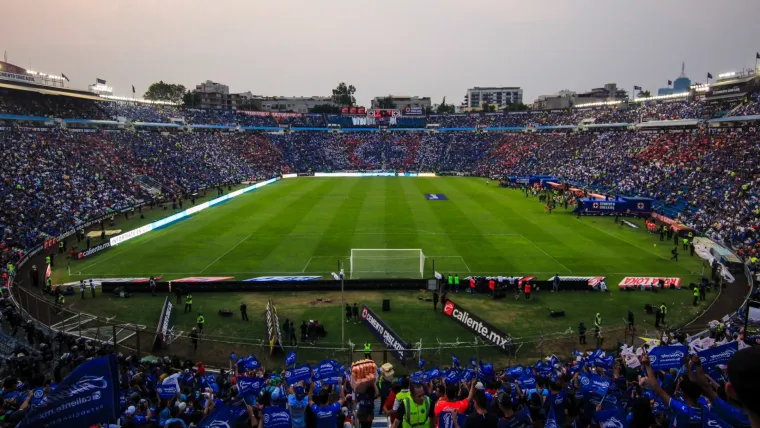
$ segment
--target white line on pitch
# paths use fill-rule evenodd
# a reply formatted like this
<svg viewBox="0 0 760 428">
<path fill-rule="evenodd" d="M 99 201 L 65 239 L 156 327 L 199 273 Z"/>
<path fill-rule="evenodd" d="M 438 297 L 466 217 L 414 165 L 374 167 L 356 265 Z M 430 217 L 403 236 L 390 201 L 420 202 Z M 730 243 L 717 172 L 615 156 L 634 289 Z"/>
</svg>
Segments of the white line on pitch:
<svg viewBox="0 0 760 428">
<path fill-rule="evenodd" d="M 558 264 L 563 268 L 569 273 L 573 273 L 572 271 L 559 261 L 544 250 L 539 246 L 523 236 L 524 235 L 520 235 L 520 236 L 542 252 Z"/>
<path fill-rule="evenodd" d="M 471 271 L 463 257 L 459 256 L 462 261 L 467 269 L 468 273 L 469 273 L 473 272 Z"/>
<path fill-rule="evenodd" d="M 214 264 L 219 260 L 230 252 L 245 241 L 246 240 L 252 236 L 252 234 L 250 234 L 247 236 L 239 242 L 234 246 L 221 255 L 207 266 L 200 272 L 198 273 L 202 273 Z"/>
<path fill-rule="evenodd" d="M 311 261 L 313 257 L 310 257 L 306 264 L 301 272 L 305 272 Z"/>
</svg>

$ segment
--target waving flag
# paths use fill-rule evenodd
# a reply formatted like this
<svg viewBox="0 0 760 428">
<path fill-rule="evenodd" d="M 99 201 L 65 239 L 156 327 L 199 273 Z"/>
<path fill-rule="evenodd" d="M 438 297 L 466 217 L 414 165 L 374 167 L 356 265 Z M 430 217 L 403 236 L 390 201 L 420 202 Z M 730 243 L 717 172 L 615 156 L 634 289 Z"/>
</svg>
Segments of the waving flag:
<svg viewBox="0 0 760 428">
<path fill-rule="evenodd" d="M 425 360 L 420 359 L 418 365 L 421 370 L 424 366 L 425 362 Z"/>
<path fill-rule="evenodd" d="M 256 358 L 252 355 L 247 356 L 249 357 L 239 359 L 237 363 L 238 371 L 242 372 L 248 370 L 255 370 L 259 368 L 260 364 Z"/>
<path fill-rule="evenodd" d="M 197 426 L 199 428 L 213 428 L 230 427 L 235 426 L 232 420 L 232 414 L 227 404 L 220 401 L 216 401 L 212 412 L 202 419 Z"/>
<path fill-rule="evenodd" d="M 453 355 L 452 356 L 452 361 L 454 366 L 458 368 L 460 367 L 460 363 L 457 357 Z"/>
<path fill-rule="evenodd" d="M 477 366 L 476 362 L 474 358 L 471 358 L 470 360 L 470 364 L 472 367 L 476 367 Z M 482 365 L 482 360 L 481 363 Z"/>
<path fill-rule="evenodd" d="M 594 413 L 594 417 L 601 427 L 620 428 L 626 428 L 627 424 L 626 419 L 620 410 L 604 410 L 600 411 L 597 411 Z"/>
<path fill-rule="evenodd" d="M 296 351 L 294 350 L 290 352 L 289 352 L 285 359 L 285 362 L 287 366 L 291 366 L 295 364 L 296 362 Z"/>
<path fill-rule="evenodd" d="M 517 379 L 518 386 L 522 389 L 524 390 L 529 389 L 534 389 L 536 386 L 536 378 L 532 376 L 526 375 L 524 375 Z"/>
<path fill-rule="evenodd" d="M 649 351 L 649 357 L 652 369 L 657 370 L 666 370 L 672 368 L 679 368 L 682 366 L 684 358 L 687 354 L 688 350 L 688 346 L 685 345 L 681 346 L 657 346 Z"/>
<path fill-rule="evenodd" d="M 448 384 L 455 384 L 459 382 L 459 375 L 457 371 L 452 369 L 448 369 L 446 373 L 445 378 L 445 382 Z"/>
<path fill-rule="evenodd" d="M 558 428 L 561 426 L 557 423 L 556 414 L 555 416 L 554 406 L 551 406 L 545 423 L 545 428 Z"/>
<path fill-rule="evenodd" d="M 588 374 L 584 373 L 579 376 L 579 382 L 581 386 L 581 390 L 585 393 L 592 393 L 602 397 L 606 395 L 610 384 L 610 380 L 594 374 Z"/>
<path fill-rule="evenodd" d="M 45 397 L 39 405 L 31 410 L 18 425 L 19 428 L 34 427 L 49 427 L 90 426 L 109 420 L 114 420 L 118 417 L 116 411 L 119 407 L 119 400 L 118 387 L 119 383 L 118 368 L 118 360 L 115 353 L 105 357 L 89 360 L 80 365 L 72 372 Z"/>
<path fill-rule="evenodd" d="M 277 406 L 271 406 L 263 409 L 263 428 L 291 428 L 291 418 L 288 410 Z"/>
</svg>

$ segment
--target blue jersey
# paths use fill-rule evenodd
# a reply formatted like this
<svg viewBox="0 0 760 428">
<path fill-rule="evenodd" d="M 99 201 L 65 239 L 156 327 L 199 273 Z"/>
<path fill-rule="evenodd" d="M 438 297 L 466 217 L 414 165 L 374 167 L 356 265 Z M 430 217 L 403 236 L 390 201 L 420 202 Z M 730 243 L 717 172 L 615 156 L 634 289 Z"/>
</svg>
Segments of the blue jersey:
<svg viewBox="0 0 760 428">
<path fill-rule="evenodd" d="M 703 409 L 700 407 L 690 407 L 685 403 L 675 398 L 671 398 L 669 403 L 671 427 L 674 428 L 681 428 L 690 427 L 701 428 L 702 424 L 702 413 Z"/>
<path fill-rule="evenodd" d="M 327 406 L 319 406 L 316 404 L 312 404 L 311 409 L 316 418 L 317 428 L 335 428 L 337 423 L 337 415 L 341 409 L 340 403 L 337 402 Z"/>
<path fill-rule="evenodd" d="M 294 428 L 305 428 L 305 412 L 308 405 L 308 397 L 304 397 L 300 400 L 297 399 L 293 393 L 288 396 L 288 406 L 289 408 L 292 426 Z"/>
</svg>

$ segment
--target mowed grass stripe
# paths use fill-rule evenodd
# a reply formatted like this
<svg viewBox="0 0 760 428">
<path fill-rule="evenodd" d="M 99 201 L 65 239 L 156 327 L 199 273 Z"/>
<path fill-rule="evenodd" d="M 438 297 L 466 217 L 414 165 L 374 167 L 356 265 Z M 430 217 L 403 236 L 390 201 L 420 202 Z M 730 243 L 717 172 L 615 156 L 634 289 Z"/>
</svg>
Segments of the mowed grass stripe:
<svg viewBox="0 0 760 428">
<path fill-rule="evenodd" d="M 366 194 L 358 215 L 354 230 L 354 234 L 351 238 L 351 249 L 383 249 L 387 248 L 385 236 L 385 227 L 384 218 L 386 207 L 386 201 L 384 197 L 387 180 L 380 178 L 358 178 L 365 190 Z"/>
<path fill-rule="evenodd" d="M 507 270 L 509 262 L 504 256 L 504 251 L 496 246 L 471 219 L 471 215 L 466 212 L 467 208 L 462 200 L 463 195 L 457 194 L 451 186 L 447 185 L 445 180 L 437 180 L 426 181 L 422 188 L 426 190 L 425 193 L 441 193 L 447 195 L 448 201 L 433 201 L 429 203 L 435 203 L 437 208 L 433 208 L 432 212 L 441 226 L 445 228 L 451 240 L 460 253 L 473 256 L 466 258 L 467 267 L 473 272 L 494 270 L 503 265 Z M 501 236 L 502 239 L 515 238 L 508 236 Z"/>
<path fill-rule="evenodd" d="M 385 210 L 383 219 L 385 230 L 386 241 L 389 248 L 408 249 L 421 249 L 422 245 L 419 236 L 420 232 L 414 220 L 414 216 L 406 195 L 402 179 L 393 179 L 387 180 L 387 184 L 385 188 L 385 196 L 388 203 Z"/>
<path fill-rule="evenodd" d="M 257 190 L 233 200 L 214 206 L 157 231 L 151 232 L 122 244 L 108 251 L 98 254 L 93 258 L 93 262 L 98 262 L 100 258 L 112 257 L 115 250 L 120 255 L 87 271 L 89 273 L 112 274 L 116 273 L 127 274 L 135 272 L 159 274 L 166 271 L 177 272 L 198 272 L 247 234 L 240 235 L 236 242 L 234 236 L 228 246 L 226 240 L 217 241 L 218 235 L 217 224 L 230 224 L 224 221 L 238 218 L 240 212 L 250 208 L 251 204 L 260 204 L 267 213 L 275 216 L 277 208 L 269 202 L 278 198 L 279 192 L 272 191 L 272 187 L 280 187 L 280 182 Z M 174 214 L 167 210 L 166 216 Z"/>
<path fill-rule="evenodd" d="M 328 201 L 336 207 L 331 219 L 324 219 L 326 227 L 317 242 L 313 257 L 305 273 L 314 272 L 322 273 L 327 272 L 338 272 L 338 260 L 343 260 L 346 271 L 349 269 L 348 258 L 350 251 L 347 239 L 348 234 L 353 233 L 359 218 L 359 213 L 368 193 L 361 179 L 340 180 L 346 184 L 341 188 L 345 194 L 342 201 L 332 199 Z"/>
<path fill-rule="evenodd" d="M 354 185 L 349 181 L 330 180 L 322 190 L 322 192 L 314 194 L 318 201 L 300 221 L 296 223 L 291 235 L 282 236 L 280 243 L 273 249 L 268 257 L 262 261 L 262 265 L 280 266 L 280 271 L 297 272 L 305 270 L 311 264 L 310 260 L 322 251 L 319 245 L 320 240 L 328 230 L 331 220 L 337 216 L 341 206 L 339 202 L 346 199 L 346 195 Z"/>
<path fill-rule="evenodd" d="M 283 204 L 278 201 L 272 202 L 280 207 L 280 215 L 274 216 L 268 221 L 258 221 L 254 228 L 253 236 L 223 258 L 229 262 L 224 263 L 225 271 L 242 272 L 261 272 L 284 271 L 283 266 L 264 263 L 265 260 L 280 243 L 284 236 L 292 232 L 298 225 L 302 219 L 309 215 L 315 205 L 321 201 L 320 197 L 310 196 L 321 193 L 330 187 L 330 182 L 315 182 L 308 184 L 299 197 L 294 199 L 287 204 Z M 263 231 L 263 235 L 258 235 L 257 231 Z"/>
<path fill-rule="evenodd" d="M 466 262 L 462 258 L 456 244 L 448 234 L 433 211 L 446 209 L 447 201 L 430 201 L 426 199 L 425 194 L 435 192 L 427 190 L 438 190 L 425 179 L 410 179 L 402 181 L 408 203 L 413 207 L 412 216 L 415 226 L 419 230 L 424 252 L 429 259 L 426 263 L 427 275 L 432 276 L 434 269 L 440 272 L 467 272 Z M 435 267 L 433 267 L 433 260 L 435 260 Z"/>
</svg>

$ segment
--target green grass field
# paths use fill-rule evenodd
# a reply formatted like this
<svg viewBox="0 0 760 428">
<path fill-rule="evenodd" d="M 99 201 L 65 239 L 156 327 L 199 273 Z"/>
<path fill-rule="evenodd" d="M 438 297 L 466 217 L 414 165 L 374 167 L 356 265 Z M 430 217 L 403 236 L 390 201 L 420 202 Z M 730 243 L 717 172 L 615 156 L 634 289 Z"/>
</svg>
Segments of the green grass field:
<svg viewBox="0 0 760 428">
<path fill-rule="evenodd" d="M 654 320 L 643 315 L 644 303 L 667 303 L 671 323 L 694 316 L 689 291 L 668 291 L 656 295 L 642 292 L 619 292 L 616 285 L 624 276 L 677 276 L 687 284 L 698 280 L 703 269 L 700 258 L 683 253 L 678 263 L 669 260 L 672 244 L 660 245 L 659 238 L 646 233 L 641 220 L 638 229 L 619 226 L 610 218 L 578 218 L 561 208 L 547 215 L 542 204 L 518 191 L 486 185 L 485 180 L 472 178 L 303 178 L 283 180 L 82 260 L 71 263 L 71 275 L 59 268 L 55 273 L 56 282 L 93 278 L 160 275 L 169 280 L 189 276 L 233 276 L 239 280 L 266 275 L 322 275 L 327 279 L 343 259 L 347 271 L 350 249 L 422 249 L 426 256 L 425 277 L 431 277 L 433 259 L 438 273 L 532 275 L 542 280 L 554 275 L 606 276 L 611 293 L 559 292 L 540 291 L 531 302 L 506 299 L 495 301 L 480 296 L 456 295 L 452 298 L 516 337 L 531 338 L 566 330 L 582 321 L 591 324 L 595 312 L 600 312 L 610 328 L 621 325 L 628 308 L 635 309 L 642 331 Z M 268 296 L 276 301 L 282 319 L 319 319 L 330 332 L 324 343 L 340 344 L 341 294 L 304 292 L 263 294 L 205 293 L 195 295 L 193 309 L 206 312 L 208 335 L 264 338 L 263 309 Z M 455 322 L 433 312 L 430 303 L 418 300 L 421 292 L 345 292 L 346 301 L 369 304 L 404 339 L 427 347 L 442 342 L 473 342 L 473 336 Z M 70 299 L 75 309 L 154 327 L 162 299 L 141 295 L 128 300 L 105 299 L 89 300 Z M 214 315 L 221 307 L 236 310 L 242 300 L 247 302 L 252 321 L 243 325 L 236 317 L 228 320 Z M 364 326 L 348 324 L 346 338 L 357 344 L 373 337 Z M 178 315 L 178 325 L 187 329 L 194 325 L 195 315 Z M 393 312 L 379 313 L 382 298 L 392 299 Z M 549 308 L 566 310 L 567 318 L 548 318 Z M 428 201 L 426 193 L 446 194 L 447 201 Z M 332 299 L 332 304 L 316 303 L 317 298 Z"/>
</svg>

